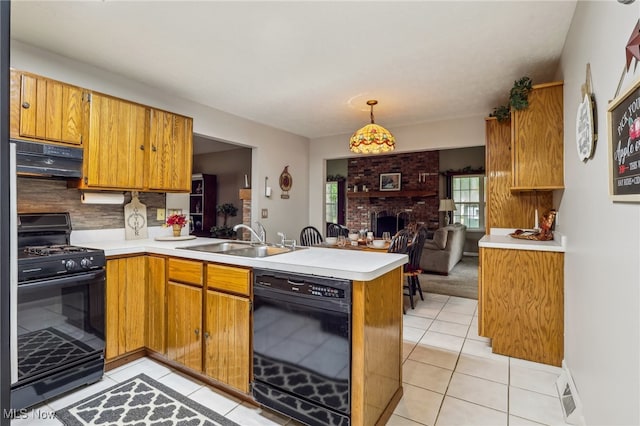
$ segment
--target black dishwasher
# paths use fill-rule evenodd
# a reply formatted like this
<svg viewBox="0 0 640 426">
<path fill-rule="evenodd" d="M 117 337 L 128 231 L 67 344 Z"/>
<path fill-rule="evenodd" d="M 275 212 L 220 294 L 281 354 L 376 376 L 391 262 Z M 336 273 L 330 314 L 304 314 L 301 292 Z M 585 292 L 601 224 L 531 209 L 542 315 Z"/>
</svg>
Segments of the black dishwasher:
<svg viewBox="0 0 640 426">
<path fill-rule="evenodd" d="M 260 403 L 309 425 L 350 425 L 351 361 L 351 281 L 293 273 L 254 269 L 253 360 L 254 380 L 252 390 L 254 398 Z"/>
</svg>

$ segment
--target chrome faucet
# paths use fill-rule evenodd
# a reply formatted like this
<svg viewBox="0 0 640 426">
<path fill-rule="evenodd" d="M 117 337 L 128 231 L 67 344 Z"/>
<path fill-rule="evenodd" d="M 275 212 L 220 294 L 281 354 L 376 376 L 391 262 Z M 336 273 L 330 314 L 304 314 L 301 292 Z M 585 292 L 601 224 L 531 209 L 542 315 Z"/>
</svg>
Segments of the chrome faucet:
<svg viewBox="0 0 640 426">
<path fill-rule="evenodd" d="M 262 224 L 258 221 L 255 222 L 255 223 L 259 233 L 260 239 L 260 240 L 262 243 L 266 243 L 266 230 Z"/>
<path fill-rule="evenodd" d="M 233 227 L 233 231 L 238 231 L 238 229 L 247 229 L 251 234 L 251 242 L 255 238 L 258 242 L 264 244 L 266 241 L 266 232 L 264 227 L 259 223 L 261 222 L 256 222 L 258 226 L 260 234 L 256 233 L 254 229 L 244 224 L 238 224 Z"/>
<path fill-rule="evenodd" d="M 278 232 L 277 234 L 281 239 L 280 245 L 283 247 L 291 246 L 290 247 L 295 250 L 296 246 L 296 240 L 294 239 L 288 240 L 290 239 L 286 239 L 286 234 L 282 232 Z"/>
</svg>

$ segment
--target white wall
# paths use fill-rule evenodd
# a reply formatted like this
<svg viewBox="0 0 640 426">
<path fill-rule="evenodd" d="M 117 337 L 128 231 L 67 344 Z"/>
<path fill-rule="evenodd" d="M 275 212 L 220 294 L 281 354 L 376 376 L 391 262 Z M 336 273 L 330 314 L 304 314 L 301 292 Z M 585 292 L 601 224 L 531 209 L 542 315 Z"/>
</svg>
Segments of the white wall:
<svg viewBox="0 0 640 426">
<path fill-rule="evenodd" d="M 625 63 L 625 46 L 640 15 L 640 1 L 626 6 L 614 1 L 579 1 L 565 46 L 559 72 L 564 82 L 565 164 L 565 189 L 560 201 L 558 230 L 566 234 L 568 242 L 565 258 L 565 363 L 573 375 L 579 395 L 584 405 L 584 416 L 588 425 L 640 425 L 640 339 L 640 204 L 611 203 L 608 196 L 608 145 L 606 113 L 608 101 L 613 98 Z M 591 63 L 592 85 L 597 105 L 597 127 L 599 136 L 594 157 L 585 164 L 578 159 L 575 142 L 575 120 L 578 104 L 581 100 L 580 87 L 585 81 L 587 63 Z M 631 75 L 625 78 L 625 87 L 635 78 Z"/>
<path fill-rule="evenodd" d="M 393 128 L 389 129 L 396 138 L 396 148 L 395 153 L 445 149 L 485 145 L 485 125 L 484 116 L 476 116 L 435 122 L 423 123 L 418 125 Z M 309 159 L 309 223 L 319 229 L 324 229 L 324 184 L 326 173 L 326 160 L 330 159 L 345 158 L 355 156 L 349 150 L 349 139 L 351 134 L 311 139 Z M 383 119 L 379 124 L 384 125 Z"/>
<path fill-rule="evenodd" d="M 79 86 L 188 116 L 194 119 L 194 133 L 220 140 L 257 148 L 253 150 L 252 161 L 252 203 L 253 221 L 258 220 L 262 208 L 269 208 L 269 219 L 259 219 L 266 226 L 268 241 L 277 241 L 276 232 L 283 231 L 290 235 L 297 235 L 302 227 L 306 226 L 309 206 L 307 193 L 308 183 L 309 142 L 306 138 L 241 118 L 191 101 L 181 99 L 179 95 L 161 92 L 154 88 L 109 72 L 40 49 L 14 40 L 11 44 L 11 66 Z M 294 183 L 288 200 L 281 199 L 278 184 L 279 175 L 287 164 Z M 264 179 L 267 175 L 275 191 L 270 199 L 264 197 Z"/>
</svg>

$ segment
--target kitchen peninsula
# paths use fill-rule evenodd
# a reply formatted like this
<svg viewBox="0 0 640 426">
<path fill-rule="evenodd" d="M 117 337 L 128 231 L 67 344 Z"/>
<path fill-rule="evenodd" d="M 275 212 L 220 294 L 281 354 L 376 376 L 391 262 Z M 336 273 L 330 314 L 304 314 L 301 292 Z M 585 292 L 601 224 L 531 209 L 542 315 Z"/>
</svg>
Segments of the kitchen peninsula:
<svg viewBox="0 0 640 426">
<path fill-rule="evenodd" d="M 264 257 L 247 257 L 190 250 L 186 247 L 225 241 L 208 238 L 197 238 L 189 241 L 167 241 L 145 240 L 82 242 L 84 246 L 104 249 L 107 259 L 107 368 L 122 365 L 144 354 L 252 402 L 250 383 L 253 379 L 253 328 L 262 325 L 253 318 L 253 269 L 308 275 L 322 279 L 348 280 L 351 284 L 350 375 L 350 425 L 385 424 L 402 396 L 402 266 L 407 260 L 406 255 L 337 250 L 322 248 L 299 248 L 290 252 Z M 122 348 L 122 341 L 140 343 Z"/>
</svg>

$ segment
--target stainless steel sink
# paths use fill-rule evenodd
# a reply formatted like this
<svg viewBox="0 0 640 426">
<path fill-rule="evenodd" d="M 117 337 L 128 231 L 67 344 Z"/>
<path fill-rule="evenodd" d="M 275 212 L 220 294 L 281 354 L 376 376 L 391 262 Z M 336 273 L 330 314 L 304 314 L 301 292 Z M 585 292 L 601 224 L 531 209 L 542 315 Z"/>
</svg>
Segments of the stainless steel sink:
<svg viewBox="0 0 640 426">
<path fill-rule="evenodd" d="M 293 251 L 288 247 L 282 247 L 266 245 L 261 245 L 259 246 L 254 246 L 241 249 L 233 250 L 227 253 L 238 256 L 251 257 L 265 257 Z"/>
<path fill-rule="evenodd" d="M 221 254 L 248 257 L 254 258 L 265 257 L 290 252 L 295 250 L 289 247 L 284 247 L 267 244 L 243 242 L 222 242 L 186 247 L 182 247 L 182 249 L 198 251 Z"/>
<path fill-rule="evenodd" d="M 221 253 L 239 249 L 243 249 L 251 247 L 251 243 L 247 242 L 220 242 L 187 247 L 182 247 L 189 250 L 208 252 L 213 253 Z"/>
</svg>

